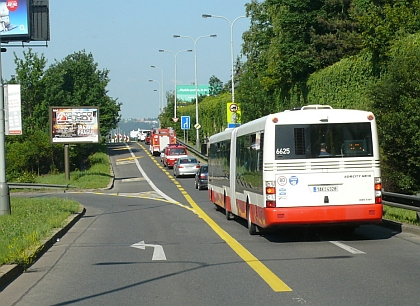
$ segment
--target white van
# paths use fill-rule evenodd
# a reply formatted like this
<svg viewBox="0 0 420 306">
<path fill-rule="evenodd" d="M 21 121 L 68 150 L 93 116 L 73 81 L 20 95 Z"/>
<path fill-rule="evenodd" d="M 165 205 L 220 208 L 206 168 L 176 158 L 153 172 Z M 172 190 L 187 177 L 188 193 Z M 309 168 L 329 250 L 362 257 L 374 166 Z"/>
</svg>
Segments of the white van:
<svg viewBox="0 0 420 306">
<path fill-rule="evenodd" d="M 148 130 L 140 130 L 138 133 L 138 141 L 143 142 L 145 141 L 147 134 Z"/>
</svg>

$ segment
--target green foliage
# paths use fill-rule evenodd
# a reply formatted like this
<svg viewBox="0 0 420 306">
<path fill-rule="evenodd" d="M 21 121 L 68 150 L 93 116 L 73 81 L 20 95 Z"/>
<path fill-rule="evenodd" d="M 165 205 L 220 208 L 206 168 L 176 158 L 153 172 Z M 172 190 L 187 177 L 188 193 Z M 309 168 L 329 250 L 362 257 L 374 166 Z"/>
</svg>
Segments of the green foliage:
<svg viewBox="0 0 420 306">
<path fill-rule="evenodd" d="M 384 219 L 393 220 L 399 222 L 401 222 L 416 225 L 420 225 L 420 222 L 417 216 L 417 212 L 412 210 L 408 210 L 384 205 L 384 209 L 383 216 Z"/>
<path fill-rule="evenodd" d="M 386 71 L 375 85 L 369 90 L 369 96 L 373 103 L 374 110 L 379 123 L 379 133 L 381 146 L 385 154 L 384 161 L 384 175 L 386 179 L 384 183 L 388 190 L 392 190 L 396 192 L 408 192 L 420 189 L 420 158 L 418 152 L 420 152 L 420 39 L 420 32 L 396 41 L 389 50 L 389 61 Z"/>
<path fill-rule="evenodd" d="M 209 96 L 204 98 L 198 103 L 199 121 L 201 128 L 199 131 L 201 140 L 223 130 L 227 127 L 226 108 L 227 103 L 231 101 L 231 93 L 222 93 L 217 96 Z M 159 117 L 162 127 L 173 127 L 176 131 L 178 138 L 183 139 L 184 132 L 181 128 L 179 120 L 176 124 L 172 119 L 174 114 L 173 109 L 173 102 L 171 103 L 168 99 L 168 106 L 165 110 Z M 192 125 L 195 124 L 196 112 L 196 107 L 195 103 L 187 103 L 189 104 L 177 108 L 177 117 L 186 116 L 190 116 Z M 195 129 L 191 128 L 188 132 L 188 141 L 196 144 L 196 136 Z"/>
<path fill-rule="evenodd" d="M 51 172 L 52 170 L 62 168 L 63 163 L 61 157 L 62 153 L 58 151 L 58 146 L 53 146 L 50 142 L 49 136 L 45 131 L 35 130 L 32 132 L 28 132 L 27 136 L 10 136 L 6 137 L 6 154 L 7 174 L 10 174 L 9 178 L 13 180 L 20 177 L 22 181 L 21 173 L 34 173 L 39 175 Z M 15 141 L 8 141 L 12 138 L 17 138 L 21 142 Z"/>
<path fill-rule="evenodd" d="M 60 185 L 70 185 L 80 189 L 95 189 L 107 187 L 111 180 L 109 159 L 107 153 L 99 151 L 89 156 L 88 161 L 84 167 L 87 170 L 75 170 L 70 173 L 70 180 L 67 180 L 64 173 L 61 173 L 43 176 L 37 176 L 35 182 L 36 183 Z"/>
<path fill-rule="evenodd" d="M 239 82 L 240 86 L 238 90 L 245 122 L 268 114 L 308 103 L 307 97 L 308 93 L 307 80 L 312 73 L 339 61 L 346 56 L 356 54 L 361 50 L 361 37 L 358 33 L 358 22 L 352 18 L 353 7 L 351 1 L 332 0 L 328 1 L 322 0 L 311 1 L 291 0 L 267 0 L 261 3 L 254 1 L 246 5 L 247 13 L 251 18 L 251 29 L 244 33 L 244 43 L 243 52 L 247 59 L 243 66 Z"/>
<path fill-rule="evenodd" d="M 213 76 L 210 77 L 209 84 L 209 95 L 213 96 L 217 96 L 218 95 L 222 92 L 223 88 L 223 83 L 220 79 L 213 75 Z"/>
<path fill-rule="evenodd" d="M 347 58 L 331 66 L 316 72 L 310 76 L 307 83 L 309 88 L 308 103 L 313 104 L 325 104 L 330 105 L 335 108 L 342 108 L 368 110 L 372 110 L 371 101 L 367 94 L 368 88 L 377 80 L 373 75 L 371 60 L 371 53 L 364 51 L 358 55 Z"/>
<path fill-rule="evenodd" d="M 117 126 L 120 117 L 119 112 L 122 105 L 107 95 L 106 87 L 109 83 L 108 70 L 98 70 L 98 64 L 94 62 L 92 54 L 86 54 L 85 51 L 77 52 L 68 56 L 62 61 L 57 61 L 47 69 L 45 68 L 47 62 L 43 55 L 39 56 L 30 49 L 22 54 L 24 58 L 20 59 L 15 55 L 17 80 L 21 86 L 23 136 L 6 136 L 6 168 L 8 180 L 12 181 L 31 182 L 31 174 L 42 175 L 59 171 L 64 171 L 64 159 L 63 154 L 64 150 L 62 145 L 54 145 L 50 143 L 49 118 L 49 106 L 99 106 L 99 121 L 101 140 L 104 143 L 109 131 Z M 70 146 L 70 170 L 78 169 L 83 170 L 89 166 L 88 158 L 92 153 L 103 150 L 103 146 L 96 144 L 79 144 Z"/>
<path fill-rule="evenodd" d="M 369 5 L 365 5 L 355 16 L 360 21 L 360 29 L 362 34 L 364 46 L 372 52 L 373 56 L 374 70 L 378 76 L 381 71 L 381 67 L 386 64 L 388 51 L 394 40 L 404 36 L 418 32 L 420 29 L 420 0 L 384 0 L 382 1 L 372 1 Z"/>
<path fill-rule="evenodd" d="M 21 86 L 22 129 L 23 135 L 33 132 L 36 129 L 45 129 L 46 126 L 41 118 L 48 117 L 48 112 L 45 114 L 43 107 L 43 101 L 45 89 L 44 76 L 47 61 L 43 55 L 39 56 L 37 53 L 33 53 L 31 48 L 27 52 L 23 51 L 24 59 L 19 59 L 15 53 L 15 57 L 14 61 L 16 65 L 16 70 L 18 81 Z"/>
<path fill-rule="evenodd" d="M 49 67 L 44 76 L 46 85 L 45 96 L 45 106 L 99 106 L 100 132 L 101 135 L 106 136 L 110 130 L 116 128 L 120 117 L 118 113 L 121 109 L 121 104 L 107 95 L 106 87 L 110 81 L 108 77 L 109 71 L 105 69 L 98 71 L 98 64 L 94 62 L 93 54 L 86 54 L 84 50 L 70 55 L 60 62 L 56 62 Z M 48 117 L 44 116 L 45 124 L 48 122 Z"/>
</svg>

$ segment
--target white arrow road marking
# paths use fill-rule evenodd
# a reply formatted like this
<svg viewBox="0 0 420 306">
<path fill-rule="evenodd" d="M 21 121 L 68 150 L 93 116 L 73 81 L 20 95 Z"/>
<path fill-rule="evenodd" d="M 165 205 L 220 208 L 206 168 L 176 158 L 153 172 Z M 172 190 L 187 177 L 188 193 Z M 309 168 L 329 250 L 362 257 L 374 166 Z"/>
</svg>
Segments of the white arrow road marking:
<svg viewBox="0 0 420 306">
<path fill-rule="evenodd" d="M 130 246 L 132 247 L 145 250 L 144 249 L 147 247 L 153 247 L 154 249 L 152 260 L 166 260 L 166 256 L 164 252 L 163 248 L 161 245 L 145 244 L 145 242 L 143 241 L 141 241 Z"/>
<path fill-rule="evenodd" d="M 352 247 L 340 242 L 336 241 L 331 241 L 329 242 L 353 254 L 364 254 L 366 253 L 362 251 Z"/>
</svg>

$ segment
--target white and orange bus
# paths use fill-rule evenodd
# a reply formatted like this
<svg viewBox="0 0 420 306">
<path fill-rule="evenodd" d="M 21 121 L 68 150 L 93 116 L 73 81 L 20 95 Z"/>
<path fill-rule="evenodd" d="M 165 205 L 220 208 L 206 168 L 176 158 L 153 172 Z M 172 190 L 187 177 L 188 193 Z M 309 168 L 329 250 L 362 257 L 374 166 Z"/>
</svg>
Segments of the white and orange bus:
<svg viewBox="0 0 420 306">
<path fill-rule="evenodd" d="M 257 234 L 260 229 L 289 225 L 339 225 L 352 230 L 361 224 L 381 222 L 383 209 L 382 204 L 380 158 L 376 122 L 373 113 L 365 111 L 342 109 L 334 109 L 326 105 L 309 105 L 301 108 L 268 115 L 237 127 L 214 135 L 209 138 L 209 153 L 208 157 L 209 181 L 208 187 L 209 197 L 217 209 L 224 209 L 228 220 L 236 216 L 247 220 L 250 234 Z"/>
</svg>

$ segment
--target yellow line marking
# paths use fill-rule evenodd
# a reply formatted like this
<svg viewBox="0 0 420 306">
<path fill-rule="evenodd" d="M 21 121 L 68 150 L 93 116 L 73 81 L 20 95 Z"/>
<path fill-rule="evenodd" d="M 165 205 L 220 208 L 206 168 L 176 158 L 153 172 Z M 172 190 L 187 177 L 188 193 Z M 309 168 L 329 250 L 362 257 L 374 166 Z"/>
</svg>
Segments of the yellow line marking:
<svg viewBox="0 0 420 306">
<path fill-rule="evenodd" d="M 128 150 L 128 147 L 124 146 L 125 147 L 117 147 L 111 149 L 113 150 Z"/>
<path fill-rule="evenodd" d="M 197 216 L 206 222 L 232 249 L 241 258 L 270 286 L 274 292 L 289 292 L 293 290 L 286 284 L 269 269 L 236 240 L 224 230 L 200 208 L 190 196 L 191 195 L 181 190 L 184 190 L 176 180 L 174 179 L 176 185 L 192 208 L 188 208 L 189 210 L 194 212 Z M 153 158 L 152 159 L 160 168 L 164 168 Z M 151 154 L 145 150 L 148 154 L 151 158 Z M 144 148 L 140 143 L 139 145 L 144 149 Z M 187 208 L 187 205 L 182 207 Z"/>
<path fill-rule="evenodd" d="M 142 158 L 141 156 L 138 156 L 134 157 L 130 157 L 117 159 L 116 162 L 127 161 L 133 161 L 134 159 L 138 159 Z"/>
</svg>

